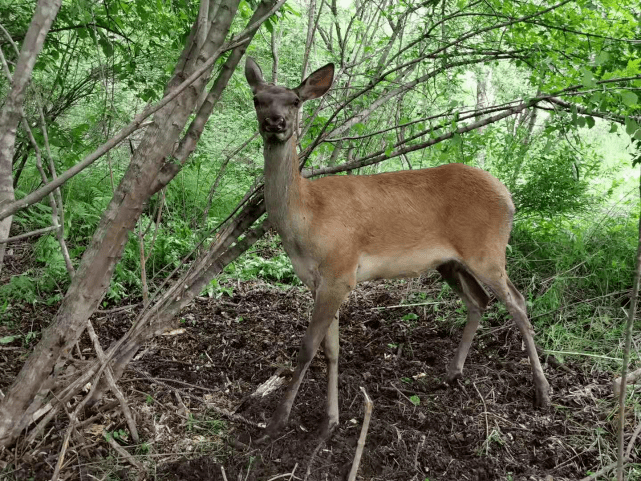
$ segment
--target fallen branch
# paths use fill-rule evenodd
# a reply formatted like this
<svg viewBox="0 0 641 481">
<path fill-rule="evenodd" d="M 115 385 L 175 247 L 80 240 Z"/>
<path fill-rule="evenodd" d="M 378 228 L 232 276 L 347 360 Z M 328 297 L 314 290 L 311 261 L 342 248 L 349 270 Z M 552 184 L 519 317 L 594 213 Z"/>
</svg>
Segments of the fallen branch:
<svg viewBox="0 0 641 481">
<path fill-rule="evenodd" d="M 622 359 L 608 356 L 594 354 L 579 352 L 562 351 L 548 350 L 544 349 L 542 353 L 549 354 L 571 355 L 578 356 L 584 356 L 602 359 L 611 360 L 616 361 L 621 363 Z"/>
<path fill-rule="evenodd" d="M 473 385 L 481 400 L 484 408 L 485 424 L 486 430 L 485 451 L 485 455 L 487 456 L 489 452 L 489 426 L 487 414 L 487 408 L 485 400 L 475 383 L 473 381 Z"/>
<path fill-rule="evenodd" d="M 613 469 L 617 468 L 617 462 L 614 462 L 604 467 L 598 471 L 588 476 L 581 479 L 580 481 L 590 481 L 595 480 L 599 477 L 607 473 Z M 629 463 L 629 459 L 625 459 L 623 464 L 627 464 L 628 461 Z"/>
<path fill-rule="evenodd" d="M 133 466 L 139 471 L 138 475 L 138 479 L 140 479 L 140 475 L 144 474 L 144 469 L 143 465 L 139 463 L 136 459 L 121 446 L 119 445 L 111 435 L 107 434 L 105 437 L 110 446 L 119 454 L 129 462 Z"/>
<path fill-rule="evenodd" d="M 311 474 L 311 469 L 313 462 L 317 455 L 320 450 L 321 447 L 325 444 L 326 438 L 323 438 L 313 451 L 312 454 L 309 459 L 308 465 L 305 476 L 302 481 L 307 481 L 309 477 Z"/>
<path fill-rule="evenodd" d="M 51 226 L 36 230 L 15 236 L 4 239 L 0 239 L 0 244 L 7 243 L 16 242 L 27 238 L 44 234 L 54 230 L 59 229 L 59 226 Z"/>
<path fill-rule="evenodd" d="M 111 368 L 108 365 L 105 370 L 105 378 L 111 390 L 119 402 L 124 416 L 130 431 L 131 436 L 135 443 L 139 443 L 139 436 L 135 422 L 127 401 L 115 382 Z M 93 328 L 91 321 L 87 320 L 87 331 L 92 341 L 97 356 L 101 363 L 105 364 L 108 362 L 105 357 L 105 355 L 98 338 Z"/>
<path fill-rule="evenodd" d="M 276 476 L 269 479 L 268 481 L 274 481 L 278 479 L 285 478 L 289 476 L 289 480 L 292 480 L 294 476 L 294 474 L 298 466 L 298 463 L 296 463 L 291 473 L 287 473 L 279 475 Z"/>
<path fill-rule="evenodd" d="M 70 423 L 66 432 L 56 466 L 51 481 L 57 481 L 64 462 L 65 455 L 69 444 L 70 437 L 76 423 L 75 413 L 72 415 L 70 415 Z"/>
<path fill-rule="evenodd" d="M 635 443 L 636 439 L 641 432 L 641 423 L 639 423 L 635 429 L 635 430 L 628 444 L 626 451 L 625 457 L 628 459 L 631 457 L 631 453 Z"/>
<path fill-rule="evenodd" d="M 223 466 L 221 464 L 221 471 L 223 479 L 223 481 L 228 481 L 228 479 L 227 479 L 225 471 Z"/>
<path fill-rule="evenodd" d="M 430 301 L 430 302 L 417 303 L 411 304 L 406 304 L 387 306 L 377 306 L 370 309 L 374 309 L 379 310 L 392 309 L 399 308 L 412 307 L 421 306 L 434 305 L 438 305 L 443 303 L 441 302 Z"/>
<path fill-rule="evenodd" d="M 348 481 L 355 481 L 361 458 L 363 452 L 368 429 L 373 409 L 373 402 L 363 387 L 360 387 L 365 399 L 364 405 L 365 411 L 362 428 L 357 445 L 357 448 L 349 476 Z"/>
</svg>

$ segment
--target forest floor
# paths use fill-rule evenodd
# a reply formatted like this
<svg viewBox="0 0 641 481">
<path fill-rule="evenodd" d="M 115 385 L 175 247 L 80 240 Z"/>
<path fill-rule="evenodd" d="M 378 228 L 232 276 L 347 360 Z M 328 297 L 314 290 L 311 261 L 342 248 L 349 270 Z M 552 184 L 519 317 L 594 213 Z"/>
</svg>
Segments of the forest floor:
<svg viewBox="0 0 641 481">
<path fill-rule="evenodd" d="M 611 453 L 601 446 L 612 445 L 614 422 L 610 375 L 570 363 L 561 368 L 543 364 L 552 389 L 552 407 L 545 411 L 534 409 L 531 371 L 517 328 L 493 302 L 467 358 L 463 379 L 450 386 L 443 382 L 447 365 L 457 346 L 465 313 L 454 296 L 439 296 L 440 285 L 429 277 L 407 282 L 367 283 L 358 287 L 341 307 L 341 342 L 339 390 L 340 424 L 329 439 L 321 442 L 316 431 L 324 416 L 326 383 L 324 356 L 316 356 L 300 388 L 287 429 L 271 443 L 257 447 L 255 443 L 282 393 L 282 387 L 264 397 L 254 395 L 258 387 L 278 373 L 286 383 L 311 312 L 312 300 L 305 288 L 280 289 L 260 282 L 237 283 L 231 296 L 200 298 L 181 314 L 176 330 L 152 340 L 137 355 L 119 383 L 135 416 L 143 445 L 132 446 L 120 408 L 85 413 L 85 419 L 99 413 L 71 439 L 61 479 L 135 479 L 135 469 L 105 443 L 104 433 L 111 432 L 148 471 L 147 480 L 342 480 L 348 478 L 364 416 L 362 386 L 373 400 L 373 412 L 357 480 L 577 480 L 609 462 Z M 44 438 L 25 452 L 4 452 L 0 479 L 51 479 L 67 424 L 62 416 Z M 95 313 L 92 320 L 104 348 L 116 340 L 130 327 L 137 308 L 124 308 Z M 6 391 L 29 352 L 15 343 L 0 347 L 0 390 Z M 39 331 L 51 320 L 56 308 L 39 305 L 14 308 L 13 317 L 23 322 L 11 330 Z M 427 292 L 432 305 L 396 308 L 408 298 L 408 292 Z M 79 349 L 91 356 L 91 342 L 83 337 Z M 7 324 L 0 323 L 0 338 L 10 333 Z M 114 397 L 108 392 L 103 403 L 113 403 Z"/>
</svg>

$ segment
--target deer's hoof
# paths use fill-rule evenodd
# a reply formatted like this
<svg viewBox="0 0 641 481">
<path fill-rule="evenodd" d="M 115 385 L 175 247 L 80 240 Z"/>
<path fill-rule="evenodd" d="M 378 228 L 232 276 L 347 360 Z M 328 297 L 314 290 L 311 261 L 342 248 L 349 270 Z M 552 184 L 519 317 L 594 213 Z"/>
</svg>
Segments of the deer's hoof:
<svg viewBox="0 0 641 481">
<path fill-rule="evenodd" d="M 277 438 L 278 435 L 282 430 L 286 424 L 286 421 L 282 421 L 281 418 L 276 419 L 272 418 L 265 429 L 263 435 L 254 442 L 259 445 L 261 444 L 265 444 Z"/>
<path fill-rule="evenodd" d="M 271 441 L 272 439 L 271 435 L 265 434 L 263 435 L 254 441 L 254 444 L 258 446 L 264 445 Z"/>
<path fill-rule="evenodd" d="M 535 407 L 541 409 L 548 409 L 551 404 L 548 390 L 543 391 L 537 391 L 535 395 L 534 404 Z"/>
<path fill-rule="evenodd" d="M 328 439 L 333 433 L 338 425 L 338 421 L 334 420 L 335 421 L 327 420 L 320 425 L 319 434 L 320 439 Z"/>
<path fill-rule="evenodd" d="M 449 385 L 460 379 L 462 379 L 463 375 L 462 376 L 462 371 L 450 370 L 446 373 L 446 381 Z"/>
</svg>

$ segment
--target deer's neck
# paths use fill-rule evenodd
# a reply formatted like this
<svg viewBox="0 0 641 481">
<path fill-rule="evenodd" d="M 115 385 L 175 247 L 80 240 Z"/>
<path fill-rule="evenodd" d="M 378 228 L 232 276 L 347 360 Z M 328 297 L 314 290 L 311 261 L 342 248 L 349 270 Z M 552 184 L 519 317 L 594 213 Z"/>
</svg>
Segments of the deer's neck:
<svg viewBox="0 0 641 481">
<path fill-rule="evenodd" d="M 286 142 L 272 142 L 266 141 L 264 145 L 265 174 L 265 199 L 267 212 L 271 222 L 284 240 L 291 235 L 295 235 L 296 229 L 302 227 L 301 223 L 305 220 L 304 211 L 304 189 L 306 180 L 299 174 L 298 157 L 296 150 L 296 136 L 294 135 Z"/>
</svg>

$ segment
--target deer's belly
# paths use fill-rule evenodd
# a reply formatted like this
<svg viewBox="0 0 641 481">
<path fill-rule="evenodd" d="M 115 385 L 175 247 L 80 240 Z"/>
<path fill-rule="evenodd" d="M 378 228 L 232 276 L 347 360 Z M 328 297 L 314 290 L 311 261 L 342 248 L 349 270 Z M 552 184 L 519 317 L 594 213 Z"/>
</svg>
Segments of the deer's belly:
<svg viewBox="0 0 641 481">
<path fill-rule="evenodd" d="M 429 249 L 393 252 L 382 254 L 371 255 L 367 254 L 362 254 L 359 259 L 356 276 L 358 282 L 377 279 L 386 279 L 412 277 L 416 277 L 430 270 L 434 269 L 445 262 L 455 257 L 453 252 L 450 249 L 438 247 L 433 247 Z"/>
</svg>

